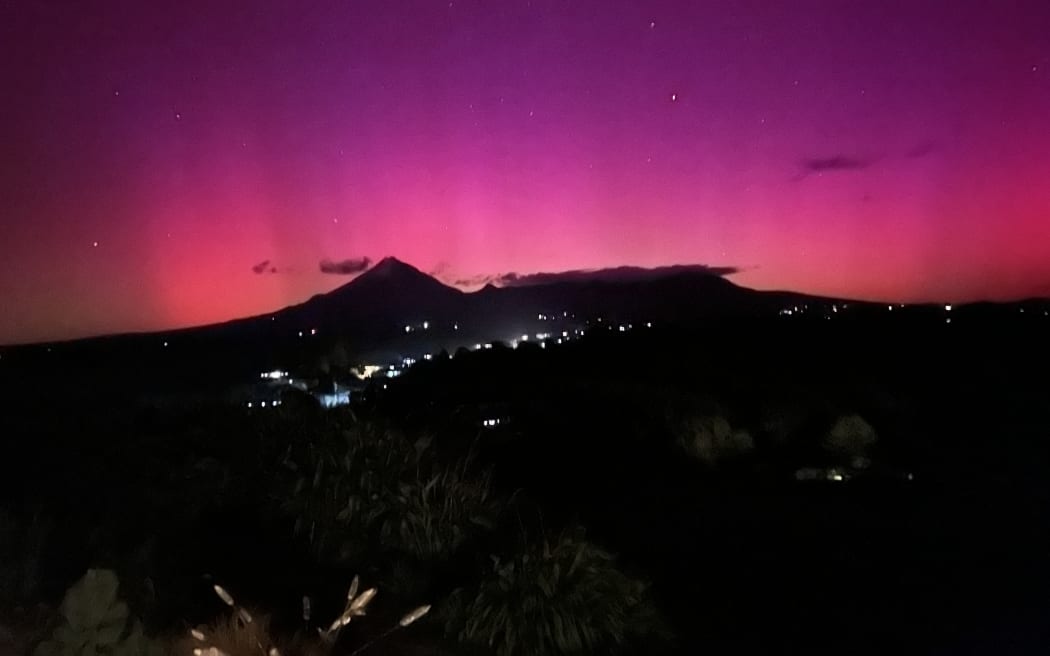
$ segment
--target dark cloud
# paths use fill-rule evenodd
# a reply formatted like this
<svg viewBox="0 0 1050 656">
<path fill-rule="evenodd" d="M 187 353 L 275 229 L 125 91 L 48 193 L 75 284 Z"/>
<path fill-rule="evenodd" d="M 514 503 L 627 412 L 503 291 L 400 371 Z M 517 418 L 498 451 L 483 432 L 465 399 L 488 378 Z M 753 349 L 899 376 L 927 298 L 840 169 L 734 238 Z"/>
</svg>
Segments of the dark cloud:
<svg viewBox="0 0 1050 656">
<path fill-rule="evenodd" d="M 256 274 L 272 274 L 277 273 L 277 268 L 273 266 L 270 260 L 265 260 L 252 266 L 252 271 Z"/>
<path fill-rule="evenodd" d="M 873 160 L 839 155 L 831 157 L 806 159 L 803 163 L 803 166 L 806 171 L 812 173 L 818 173 L 832 171 L 847 171 L 862 170 L 868 168 L 873 162 Z"/>
<path fill-rule="evenodd" d="M 450 268 L 450 264 L 445 261 L 441 261 L 434 266 L 428 273 L 431 277 L 441 278 L 447 273 Z"/>
<path fill-rule="evenodd" d="M 459 287 L 468 287 L 466 288 L 478 287 L 491 284 L 503 286 L 501 282 L 505 276 L 511 275 L 512 276 L 517 274 L 483 274 L 467 278 L 462 278 L 454 280 L 452 284 Z"/>
<path fill-rule="evenodd" d="M 461 287 L 476 287 L 490 284 L 500 287 L 519 287 L 562 283 L 583 282 L 638 282 L 658 279 L 688 273 L 724 277 L 740 272 L 741 268 L 728 266 L 720 267 L 699 264 L 675 265 L 649 269 L 629 266 L 592 270 L 574 270 L 552 273 L 543 273 L 521 274 L 513 272 L 493 275 L 483 275 L 457 280 L 454 284 Z"/>
<path fill-rule="evenodd" d="M 327 259 L 323 259 L 319 265 L 321 272 L 326 274 L 341 275 L 350 275 L 362 272 L 369 268 L 372 262 L 370 258 L 366 257 L 361 257 L 357 258 L 352 258 L 339 261 L 334 261 Z"/>
</svg>

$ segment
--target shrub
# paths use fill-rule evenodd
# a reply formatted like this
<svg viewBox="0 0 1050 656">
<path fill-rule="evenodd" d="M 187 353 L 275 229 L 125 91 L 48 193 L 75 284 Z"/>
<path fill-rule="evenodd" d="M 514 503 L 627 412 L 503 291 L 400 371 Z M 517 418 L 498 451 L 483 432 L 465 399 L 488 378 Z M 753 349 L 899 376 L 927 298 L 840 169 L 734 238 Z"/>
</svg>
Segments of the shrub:
<svg viewBox="0 0 1050 656">
<path fill-rule="evenodd" d="M 469 537 L 492 527 L 503 505 L 493 493 L 491 479 L 487 472 L 476 472 L 469 457 L 449 466 L 439 461 L 432 452 L 429 437 L 411 441 L 400 433 L 357 422 L 337 435 L 321 436 L 289 450 L 283 461 L 288 478 L 282 503 L 286 511 L 296 518 L 296 532 L 306 537 L 321 560 L 343 562 L 362 560 L 373 539 L 379 546 L 425 560 L 443 559 L 452 555 Z"/>
<path fill-rule="evenodd" d="M 722 460 L 750 453 L 754 448 L 753 439 L 747 431 L 738 429 L 734 430 L 726 419 L 720 416 L 701 416 L 687 419 L 683 422 L 679 432 L 678 443 L 688 454 L 708 465 L 713 465 Z"/>
<path fill-rule="evenodd" d="M 615 653 L 632 639 L 660 632 L 660 622 L 647 594 L 647 586 L 618 570 L 612 555 L 586 540 L 582 530 L 577 529 L 530 546 L 508 560 L 492 556 L 492 568 L 477 589 L 468 592 L 461 589 L 455 592 L 445 609 L 447 632 L 463 642 L 486 645 L 500 656 L 593 653 Z"/>
<path fill-rule="evenodd" d="M 879 440 L 874 428 L 858 414 L 841 416 L 833 425 L 824 437 L 823 446 L 826 450 L 837 455 L 848 456 L 865 456 L 870 448 Z"/>
<path fill-rule="evenodd" d="M 67 591 L 61 605 L 61 621 L 49 638 L 38 645 L 33 656 L 158 656 L 164 652 L 160 644 L 146 637 L 138 620 L 129 616 L 128 607 L 118 596 L 119 581 L 111 570 L 89 569 L 85 576 Z"/>
</svg>

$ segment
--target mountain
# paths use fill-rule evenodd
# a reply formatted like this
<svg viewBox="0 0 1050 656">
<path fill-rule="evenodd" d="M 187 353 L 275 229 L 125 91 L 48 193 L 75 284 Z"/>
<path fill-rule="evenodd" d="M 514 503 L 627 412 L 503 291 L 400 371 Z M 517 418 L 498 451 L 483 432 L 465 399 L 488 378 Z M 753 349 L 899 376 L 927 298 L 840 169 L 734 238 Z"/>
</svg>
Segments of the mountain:
<svg viewBox="0 0 1050 656">
<path fill-rule="evenodd" d="M 215 325 L 159 333 L 119 336 L 28 348 L 22 352 L 37 355 L 25 361 L 28 369 L 49 370 L 53 362 L 65 371 L 103 371 L 118 386 L 168 380 L 184 385 L 220 384 L 222 380 L 240 379 L 271 368 L 324 361 L 337 352 L 339 361 L 389 361 L 481 342 L 517 340 L 522 334 L 555 333 L 584 327 L 600 317 L 607 322 L 687 322 L 739 317 L 774 316 L 787 305 L 825 302 L 801 295 L 759 292 L 741 287 L 722 277 L 728 271 L 686 266 L 652 270 L 627 267 L 608 270 L 524 276 L 511 286 L 487 286 L 470 294 L 449 286 L 405 263 L 389 256 L 347 284 L 298 304 L 274 312 Z"/>
<path fill-rule="evenodd" d="M 564 282 L 593 282 L 632 283 L 671 277 L 682 274 L 695 274 L 721 277 L 739 272 L 736 267 L 712 267 L 705 265 L 672 265 L 650 268 L 634 266 L 621 266 L 609 268 L 571 270 L 554 273 L 508 274 L 498 277 L 501 287 L 531 286 Z"/>
<path fill-rule="evenodd" d="M 464 302 L 464 293 L 443 283 L 411 266 L 392 257 L 387 257 L 349 283 L 327 293 L 315 296 L 303 304 L 289 308 L 278 313 L 282 320 L 315 329 L 362 334 L 382 334 L 396 331 L 405 325 L 423 321 L 441 321 L 454 320 Z"/>
</svg>

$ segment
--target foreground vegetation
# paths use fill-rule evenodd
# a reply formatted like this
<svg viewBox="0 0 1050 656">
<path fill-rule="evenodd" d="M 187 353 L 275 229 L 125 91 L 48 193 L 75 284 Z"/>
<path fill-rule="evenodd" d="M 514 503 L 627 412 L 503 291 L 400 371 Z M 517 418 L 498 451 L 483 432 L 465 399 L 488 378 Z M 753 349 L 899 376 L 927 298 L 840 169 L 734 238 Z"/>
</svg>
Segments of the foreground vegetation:
<svg viewBox="0 0 1050 656">
<path fill-rule="evenodd" d="M 807 350 L 757 342 L 749 349 L 714 349 L 672 336 L 655 341 L 591 339 L 567 349 L 495 349 L 425 362 L 383 392 L 376 390 L 351 408 L 323 411 L 308 399 L 290 395 L 281 407 L 263 412 L 219 405 L 169 409 L 133 407 L 96 393 L 54 412 L 48 399 L 21 398 L 0 416 L 10 455 L 0 465 L 0 648 L 17 653 L 184 653 L 215 648 L 227 653 L 338 654 L 521 654 L 767 652 L 790 647 L 872 654 L 922 638 L 930 646 L 979 640 L 966 626 L 1000 626 L 1038 611 L 1050 578 L 1040 520 L 1050 503 L 1045 477 L 1050 418 L 1039 400 L 1048 390 L 1017 377 L 1020 365 L 1002 354 L 956 362 L 959 344 L 931 350 L 905 368 L 888 346 L 866 355 L 829 346 Z M 329 641 L 321 634 L 348 611 L 347 588 L 357 575 L 379 593 Z M 99 615 L 85 620 L 76 600 L 95 595 Z M 1002 616 L 987 599 L 1010 599 L 1018 614 Z M 504 420 L 493 430 L 480 423 L 491 414 Z M 403 627 L 402 619 L 423 606 L 429 610 Z"/>
</svg>

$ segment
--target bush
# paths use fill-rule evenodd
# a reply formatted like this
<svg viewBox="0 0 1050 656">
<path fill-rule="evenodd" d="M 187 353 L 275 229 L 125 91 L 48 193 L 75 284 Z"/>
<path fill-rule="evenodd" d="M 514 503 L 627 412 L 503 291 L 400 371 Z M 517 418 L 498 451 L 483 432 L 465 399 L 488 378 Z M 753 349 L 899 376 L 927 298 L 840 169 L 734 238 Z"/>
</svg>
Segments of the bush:
<svg viewBox="0 0 1050 656">
<path fill-rule="evenodd" d="M 50 637 L 38 645 L 33 656 L 160 656 L 163 652 L 160 644 L 146 637 L 139 621 L 129 616 L 128 607 L 118 596 L 119 583 L 116 575 L 110 570 L 90 569 L 85 576 L 68 590 L 61 605 L 62 622 L 56 627 Z"/>
<path fill-rule="evenodd" d="M 678 441 L 680 446 L 693 457 L 708 465 L 714 465 L 720 461 L 750 453 L 754 448 L 753 439 L 747 431 L 739 429 L 734 430 L 726 419 L 720 416 L 701 416 L 685 420 L 680 428 Z"/>
<path fill-rule="evenodd" d="M 290 449 L 284 460 L 289 492 L 284 495 L 283 508 L 296 518 L 296 532 L 306 537 L 321 560 L 344 563 L 363 560 L 369 548 L 375 546 L 425 560 L 440 560 L 450 557 L 472 536 L 491 529 L 504 505 L 493 492 L 489 472 L 476 472 L 470 456 L 448 466 L 433 454 L 429 437 L 412 441 L 396 432 L 357 422 L 337 435 L 322 435 L 300 447 Z"/>
<path fill-rule="evenodd" d="M 487 645 L 500 656 L 593 653 L 614 653 L 627 646 L 631 639 L 663 632 L 644 583 L 627 576 L 617 568 L 612 555 L 586 540 L 582 530 L 577 529 L 530 546 L 510 559 L 492 558 L 492 568 L 476 590 L 456 590 L 444 609 L 447 632 L 462 642 Z"/>
<path fill-rule="evenodd" d="M 841 416 L 826 434 L 823 441 L 823 447 L 828 451 L 837 455 L 855 457 L 866 456 L 870 448 L 874 446 L 878 440 L 877 433 L 868 422 L 858 415 Z"/>
</svg>

